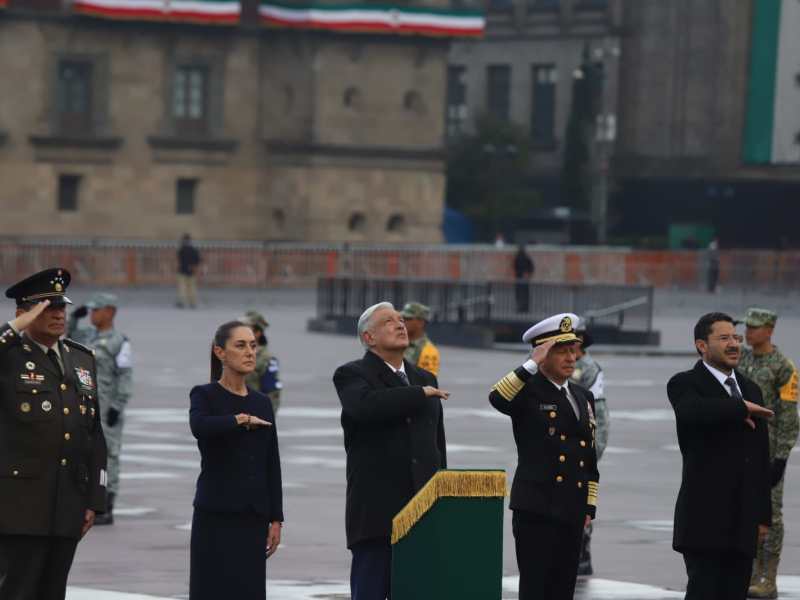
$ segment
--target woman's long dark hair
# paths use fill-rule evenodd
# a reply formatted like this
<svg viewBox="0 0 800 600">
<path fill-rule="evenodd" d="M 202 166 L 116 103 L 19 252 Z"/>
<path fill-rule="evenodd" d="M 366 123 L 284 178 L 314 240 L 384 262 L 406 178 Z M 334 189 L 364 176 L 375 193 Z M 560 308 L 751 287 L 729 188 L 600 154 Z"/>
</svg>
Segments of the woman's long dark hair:
<svg viewBox="0 0 800 600">
<path fill-rule="evenodd" d="M 210 361 L 210 379 L 212 383 L 218 381 L 222 375 L 223 367 L 221 362 L 214 353 L 214 346 L 218 346 L 224 348 L 231 335 L 231 332 L 238 327 L 250 327 L 238 320 L 233 320 L 220 325 L 215 334 L 212 343 Z"/>
</svg>

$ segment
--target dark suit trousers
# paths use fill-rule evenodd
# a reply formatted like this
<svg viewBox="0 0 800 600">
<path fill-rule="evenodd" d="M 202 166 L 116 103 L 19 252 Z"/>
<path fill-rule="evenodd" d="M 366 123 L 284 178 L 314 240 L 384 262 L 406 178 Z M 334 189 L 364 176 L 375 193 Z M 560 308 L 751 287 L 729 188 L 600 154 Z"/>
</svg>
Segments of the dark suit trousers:
<svg viewBox="0 0 800 600">
<path fill-rule="evenodd" d="M 518 568 L 520 576 L 519 587 L 519 600 L 573 600 L 583 529 L 583 521 L 571 523 L 550 518 L 525 511 L 513 510 L 512 524 L 515 540 Z"/>
<path fill-rule="evenodd" d="M 64 600 L 68 575 L 72 564 L 78 540 L 69 538 L 38 536 L 0 535 L 0 600 Z"/>
<path fill-rule="evenodd" d="M 685 600 L 744 600 L 747 594 L 753 561 L 752 557 L 736 552 L 685 552 L 684 557 L 688 578 Z"/>
<path fill-rule="evenodd" d="M 384 600 L 390 597 L 391 555 L 390 539 L 374 539 L 357 543 L 351 547 L 352 559 L 350 580 L 351 592 L 351 600 Z"/>
</svg>

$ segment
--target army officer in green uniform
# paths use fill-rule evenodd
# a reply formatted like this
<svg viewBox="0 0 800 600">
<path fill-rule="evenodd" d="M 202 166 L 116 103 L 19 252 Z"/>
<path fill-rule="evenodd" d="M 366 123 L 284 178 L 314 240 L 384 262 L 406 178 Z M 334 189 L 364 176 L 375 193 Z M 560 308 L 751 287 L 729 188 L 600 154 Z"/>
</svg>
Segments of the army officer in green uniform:
<svg viewBox="0 0 800 600">
<path fill-rule="evenodd" d="M 70 302 L 65 293 L 71 277 L 65 269 L 50 269 L 31 276 L 6 290 L 6 296 L 16 301 L 16 318 L 0 327 L 0 598 L 47 600 L 64 600 L 68 575 L 78 542 L 93 525 L 96 514 L 106 510 L 106 450 L 97 400 L 97 381 L 94 356 L 88 348 L 68 339 L 60 341 L 65 329 L 65 305 Z"/>
<path fill-rule="evenodd" d="M 113 525 L 113 509 L 119 490 L 120 455 L 125 411 L 133 390 L 133 355 L 128 337 L 115 328 L 114 322 L 119 301 L 114 294 L 100 292 L 92 296 L 85 306 L 78 307 L 69 317 L 67 336 L 90 347 L 95 353 L 97 373 L 98 396 L 102 425 L 108 451 L 108 494 L 107 511 L 96 519 L 96 525 Z M 90 314 L 91 326 L 79 327 L 79 319 Z"/>
</svg>

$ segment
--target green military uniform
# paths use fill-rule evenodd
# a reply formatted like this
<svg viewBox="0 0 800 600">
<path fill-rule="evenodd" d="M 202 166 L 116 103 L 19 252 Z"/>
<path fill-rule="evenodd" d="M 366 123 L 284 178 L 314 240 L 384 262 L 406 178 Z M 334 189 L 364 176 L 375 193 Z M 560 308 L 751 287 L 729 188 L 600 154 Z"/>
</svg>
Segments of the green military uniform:
<svg viewBox="0 0 800 600">
<path fill-rule="evenodd" d="M 797 409 L 798 393 L 798 373 L 793 363 L 774 345 L 770 353 L 756 356 L 751 349 L 744 349 L 738 368 L 745 375 L 758 384 L 762 392 L 765 406 L 774 411 L 775 415 L 768 425 L 772 474 L 772 523 L 765 542 L 759 549 L 752 576 L 751 597 L 776 598 L 775 578 L 783 544 L 784 528 L 782 508 L 783 504 L 783 473 L 786 463 L 798 437 L 800 422 Z M 774 312 L 763 309 L 748 309 L 744 321 L 748 327 L 774 327 L 778 317 Z M 761 576 L 765 576 L 765 581 L 760 583 Z"/>
<path fill-rule="evenodd" d="M 282 383 L 279 378 L 279 363 L 269 350 L 265 330 L 269 327 L 269 323 L 261 313 L 250 309 L 240 320 L 244 323 L 254 328 L 256 332 L 260 332 L 260 339 L 257 339 L 258 347 L 256 355 L 256 366 L 253 372 L 247 375 L 245 379 L 246 385 L 251 389 L 264 393 L 269 397 L 273 410 L 273 415 L 277 414 L 281 401 Z"/>
<path fill-rule="evenodd" d="M 101 523 L 112 520 L 113 505 L 119 490 L 120 457 L 125 411 L 133 391 L 133 361 L 131 345 L 127 337 L 113 328 L 101 332 L 92 326 L 79 326 L 80 311 L 76 310 L 69 317 L 67 335 L 86 345 L 95 351 L 99 405 L 102 418 L 102 424 L 108 450 L 108 479 L 109 511 L 107 517 Z M 118 303 L 116 296 L 106 293 L 99 293 L 92 297 L 86 305 L 89 310 L 107 307 L 116 307 Z"/>
<path fill-rule="evenodd" d="M 87 510 L 103 513 L 106 503 L 106 448 L 99 417 L 95 360 L 91 350 L 69 339 L 59 341 L 49 348 L 31 338 L 27 331 L 18 332 L 8 323 L 0 326 L 0 598 L 36 598 L 42 600 L 59 600 L 65 597 L 67 579 L 77 544 L 87 523 Z M 44 299 L 51 303 L 47 310 L 63 310 L 69 299 L 63 296 L 71 277 L 65 269 L 51 269 L 39 273 L 9 288 L 5 296 L 16 299 L 18 308 L 28 311 Z"/>
<path fill-rule="evenodd" d="M 438 377 L 440 368 L 440 355 L 438 350 L 428 337 L 426 333 L 419 338 L 409 342 L 409 345 L 404 354 L 404 358 L 411 363 L 434 374 Z M 409 302 L 402 308 L 401 315 L 406 319 L 420 319 L 426 322 L 430 322 L 431 312 L 429 307 L 417 302 Z"/>
</svg>

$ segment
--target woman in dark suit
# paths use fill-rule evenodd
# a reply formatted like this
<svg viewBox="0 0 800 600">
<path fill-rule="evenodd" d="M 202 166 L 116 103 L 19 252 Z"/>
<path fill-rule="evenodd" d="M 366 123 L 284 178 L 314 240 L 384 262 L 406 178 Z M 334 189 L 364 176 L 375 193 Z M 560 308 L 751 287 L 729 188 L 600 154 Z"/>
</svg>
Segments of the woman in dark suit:
<svg viewBox="0 0 800 600">
<path fill-rule="evenodd" d="M 222 598 L 235 598 L 239 600 L 265 600 L 266 559 L 275 552 L 280 542 L 283 517 L 281 473 L 277 437 L 271 403 L 265 395 L 247 388 L 244 377 L 255 368 L 256 342 L 251 328 L 237 320 L 220 325 L 214 338 L 211 357 L 211 383 L 194 387 L 191 391 L 190 425 L 201 454 L 201 472 L 198 478 L 191 535 L 190 600 L 218 600 Z"/>
</svg>

